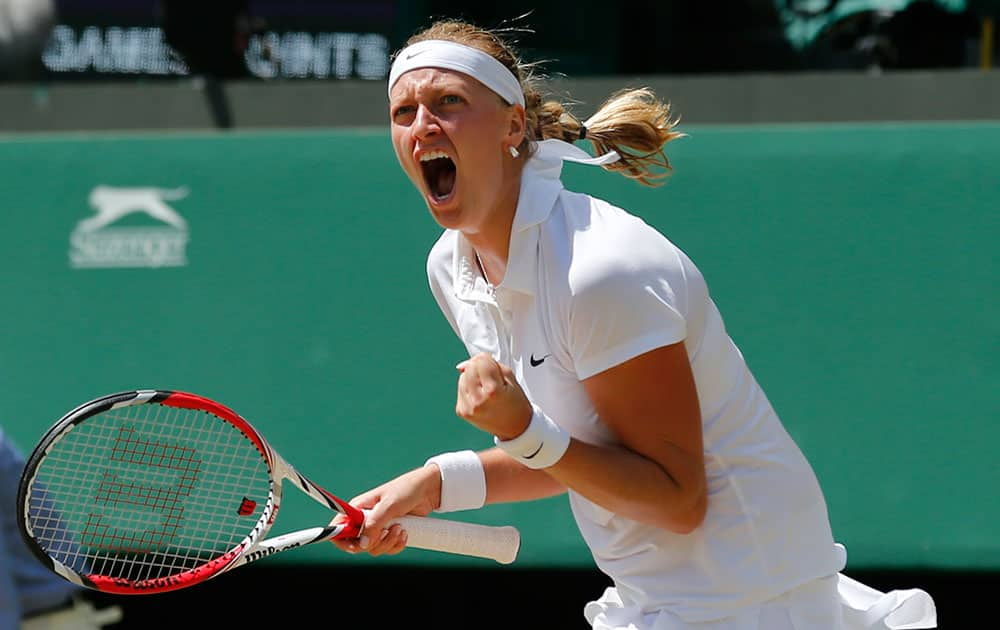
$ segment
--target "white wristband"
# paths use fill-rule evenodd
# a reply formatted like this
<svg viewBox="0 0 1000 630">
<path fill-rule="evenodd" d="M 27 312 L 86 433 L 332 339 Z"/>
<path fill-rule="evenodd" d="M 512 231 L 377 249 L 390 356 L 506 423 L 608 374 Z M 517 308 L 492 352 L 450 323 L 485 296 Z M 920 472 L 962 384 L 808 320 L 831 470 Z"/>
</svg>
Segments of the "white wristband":
<svg viewBox="0 0 1000 630">
<path fill-rule="evenodd" d="M 429 458 L 424 465 L 435 464 L 440 469 L 441 485 L 440 505 L 434 512 L 448 512 L 481 508 L 485 504 L 486 494 L 486 481 L 482 463 L 475 451 L 465 450 L 445 453 Z"/>
<path fill-rule="evenodd" d="M 533 405 L 534 412 L 530 424 L 522 434 L 510 440 L 501 440 L 495 436 L 494 441 L 497 446 L 526 466 L 533 469 L 541 469 L 549 467 L 559 461 L 569 447 L 571 437 L 568 431 L 562 428 L 542 412 L 540 408 Z"/>
</svg>

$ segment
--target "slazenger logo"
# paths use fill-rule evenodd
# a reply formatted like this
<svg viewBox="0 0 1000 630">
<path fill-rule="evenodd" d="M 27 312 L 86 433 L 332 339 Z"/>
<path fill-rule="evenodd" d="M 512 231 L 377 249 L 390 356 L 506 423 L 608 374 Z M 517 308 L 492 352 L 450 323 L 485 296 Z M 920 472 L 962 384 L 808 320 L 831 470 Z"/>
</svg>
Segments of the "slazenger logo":
<svg viewBox="0 0 1000 630">
<path fill-rule="evenodd" d="M 75 268 L 170 267 L 187 265 L 186 249 L 188 238 L 187 221 L 166 201 L 177 201 L 185 198 L 189 191 L 185 188 L 165 189 L 153 187 L 115 187 L 100 185 L 91 190 L 88 201 L 96 214 L 80 221 L 70 236 L 69 264 Z M 136 213 L 142 213 L 160 222 L 150 226 L 112 226 L 122 218 Z"/>
</svg>

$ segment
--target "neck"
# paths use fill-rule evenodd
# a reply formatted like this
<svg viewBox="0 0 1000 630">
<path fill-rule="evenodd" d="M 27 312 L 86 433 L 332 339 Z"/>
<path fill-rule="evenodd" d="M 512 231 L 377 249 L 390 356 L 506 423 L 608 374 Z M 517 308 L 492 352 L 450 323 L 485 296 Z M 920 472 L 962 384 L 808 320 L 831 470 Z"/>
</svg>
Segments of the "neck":
<svg viewBox="0 0 1000 630">
<path fill-rule="evenodd" d="M 520 179 L 516 178 L 506 187 L 498 202 L 487 215 L 486 220 L 479 230 L 472 232 L 465 232 L 464 235 L 473 247 L 482 271 L 488 282 L 498 286 L 504 277 L 507 266 L 512 227 L 516 211 L 520 188 Z"/>
<path fill-rule="evenodd" d="M 507 264 L 507 255 L 505 246 L 502 256 L 492 250 L 480 247 L 473 244 L 476 260 L 484 277 L 489 284 L 496 286 L 501 283 L 505 275 Z M 509 243 L 509 231 L 508 233 L 507 243 Z"/>
</svg>

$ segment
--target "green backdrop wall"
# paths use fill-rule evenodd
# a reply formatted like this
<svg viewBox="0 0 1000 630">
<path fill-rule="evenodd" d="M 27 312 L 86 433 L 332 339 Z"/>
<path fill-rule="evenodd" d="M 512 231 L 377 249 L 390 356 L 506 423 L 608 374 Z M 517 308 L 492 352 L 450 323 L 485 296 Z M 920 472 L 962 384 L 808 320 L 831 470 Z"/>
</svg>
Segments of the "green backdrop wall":
<svg viewBox="0 0 1000 630">
<path fill-rule="evenodd" d="M 249 418 L 299 470 L 346 499 L 442 450 L 487 447 L 490 441 L 453 416 L 455 364 L 463 352 L 427 291 L 423 259 L 439 231 L 397 166 L 384 129 L 249 133 L 29 136 L 0 139 L 0 287 L 3 297 L 0 343 L 0 423 L 27 452 L 51 422 L 83 400 L 120 390 L 149 387 L 189 390 L 221 400 Z M 669 147 L 675 171 L 666 187 L 647 190 L 617 175 L 571 164 L 565 168 L 566 186 L 602 196 L 643 216 L 688 252 L 703 269 L 732 334 L 784 420 L 813 463 L 828 495 L 836 537 L 848 546 L 850 567 L 1000 568 L 998 476 L 994 446 L 999 438 L 996 248 L 1000 191 L 1000 124 L 695 127 Z M 520 566 L 589 566 L 591 562 L 562 497 L 531 504 L 491 507 L 461 516 L 477 522 L 517 525 L 523 532 Z M 321 545 L 264 562 L 379 562 L 472 565 L 483 561 L 414 550 L 392 559 L 355 558 Z M 155 212 L 157 198 L 169 209 L 160 219 L 134 212 L 84 233 L 96 205 L 111 213 L 122 196 Z M 325 514 L 292 494 L 278 527 L 309 525 Z M 146 186 L 173 193 L 127 190 Z"/>
</svg>

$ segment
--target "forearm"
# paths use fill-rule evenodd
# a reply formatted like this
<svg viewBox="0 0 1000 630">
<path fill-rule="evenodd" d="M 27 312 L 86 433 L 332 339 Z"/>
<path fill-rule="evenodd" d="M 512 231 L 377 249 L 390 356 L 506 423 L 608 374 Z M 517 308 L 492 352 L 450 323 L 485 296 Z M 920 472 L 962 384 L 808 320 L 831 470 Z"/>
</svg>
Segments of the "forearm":
<svg viewBox="0 0 1000 630">
<path fill-rule="evenodd" d="M 411 479 L 408 483 L 428 506 L 428 511 L 446 512 L 479 508 L 486 504 L 525 501 L 549 497 L 565 492 L 565 488 L 543 471 L 528 469 L 499 449 L 495 448 L 476 453 L 470 450 L 450 452 L 430 458 L 424 466 L 399 477 Z"/>
<path fill-rule="evenodd" d="M 494 448 L 478 453 L 484 467 L 487 485 L 486 504 L 535 500 L 553 496 L 566 492 L 565 486 L 543 470 L 533 470 L 524 466 L 498 448 Z"/>
<path fill-rule="evenodd" d="M 705 478 L 702 463 L 679 448 L 665 445 L 658 449 L 656 460 L 622 447 L 593 445 L 574 439 L 559 462 L 543 471 L 554 480 L 610 511 L 628 518 L 679 533 L 688 533 L 702 523 L 707 505 Z"/>
</svg>

